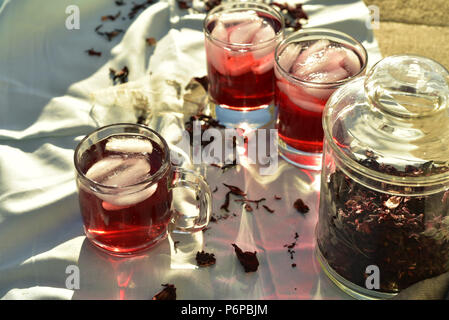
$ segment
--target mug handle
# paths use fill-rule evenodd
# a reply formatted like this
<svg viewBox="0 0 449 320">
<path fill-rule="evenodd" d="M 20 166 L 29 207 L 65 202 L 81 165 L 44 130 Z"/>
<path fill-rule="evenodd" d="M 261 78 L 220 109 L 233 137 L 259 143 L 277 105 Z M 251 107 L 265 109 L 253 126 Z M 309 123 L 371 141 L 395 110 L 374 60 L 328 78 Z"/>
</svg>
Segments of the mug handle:
<svg viewBox="0 0 449 320">
<path fill-rule="evenodd" d="M 175 219 L 170 228 L 170 232 L 183 234 L 197 232 L 203 230 L 208 224 L 210 219 L 212 208 L 212 195 L 208 184 L 200 174 L 180 167 L 173 167 L 173 172 L 172 189 L 177 188 L 187 188 L 195 191 L 195 198 L 197 202 L 197 207 L 199 210 L 199 215 L 192 219 L 193 221 L 189 226 L 182 226 L 178 224 L 183 213 L 175 212 Z"/>
</svg>

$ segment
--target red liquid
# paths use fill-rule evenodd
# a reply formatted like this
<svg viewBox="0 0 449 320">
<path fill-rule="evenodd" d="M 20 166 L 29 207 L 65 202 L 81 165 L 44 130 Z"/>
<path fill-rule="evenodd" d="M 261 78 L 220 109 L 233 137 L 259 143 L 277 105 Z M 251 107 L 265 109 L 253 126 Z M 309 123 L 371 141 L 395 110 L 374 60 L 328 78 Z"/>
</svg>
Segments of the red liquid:
<svg viewBox="0 0 449 320">
<path fill-rule="evenodd" d="M 314 97 L 309 97 L 309 100 L 316 104 L 317 108 L 321 109 L 321 112 L 313 112 L 302 108 L 291 101 L 286 94 L 279 90 L 276 90 L 275 105 L 279 106 L 278 111 L 278 117 L 277 126 L 279 137 L 290 146 L 298 150 L 310 153 L 319 153 L 322 151 L 324 134 L 322 126 L 322 111 L 326 103 L 326 100 L 320 100 Z"/>
<path fill-rule="evenodd" d="M 271 103 L 274 97 L 274 50 L 277 43 L 275 38 L 266 46 L 262 47 L 251 46 L 239 51 L 235 48 L 225 48 L 224 44 L 210 39 L 206 37 L 206 51 L 209 82 L 209 92 L 215 103 L 236 110 L 244 110 L 248 111 L 262 108 Z M 258 16 L 262 18 L 274 31 L 277 34 L 281 27 L 281 23 L 274 17 L 259 13 Z M 210 33 L 214 29 L 216 22 L 212 21 L 207 27 Z M 233 26 L 227 26 L 227 30 L 232 30 Z"/>
<path fill-rule="evenodd" d="M 267 72 L 259 75 L 252 72 L 248 72 L 238 76 L 221 75 L 209 62 L 208 65 L 208 71 L 210 82 L 209 91 L 216 104 L 225 105 L 232 109 L 242 110 L 243 109 L 248 110 L 257 109 L 272 102 L 274 93 L 273 74 L 273 67 Z M 244 58 L 249 61 L 254 60 L 249 53 Z"/>
<path fill-rule="evenodd" d="M 172 198 L 172 193 L 169 189 L 171 170 L 167 170 L 157 182 L 157 187 L 153 187 L 150 193 L 144 191 L 140 193 L 135 192 L 131 197 L 137 198 L 136 204 L 129 200 L 119 204 L 106 201 L 110 198 L 123 202 L 124 198 L 119 195 L 104 195 L 92 191 L 78 179 L 79 191 L 79 200 L 86 236 L 96 245 L 106 250 L 118 254 L 131 254 L 149 247 L 167 235 L 167 228 L 172 216 L 170 209 Z M 103 159 L 122 157 L 127 158 L 126 154 L 105 150 L 106 139 L 94 145 L 83 154 L 81 164 L 82 171 L 86 174 L 93 165 Z M 163 163 L 164 155 L 160 147 L 152 141 L 153 149 L 151 154 L 144 156 L 151 167 L 149 175 L 155 174 Z M 139 156 L 140 161 L 143 156 Z M 145 197 L 148 193 L 150 197 Z"/>
</svg>

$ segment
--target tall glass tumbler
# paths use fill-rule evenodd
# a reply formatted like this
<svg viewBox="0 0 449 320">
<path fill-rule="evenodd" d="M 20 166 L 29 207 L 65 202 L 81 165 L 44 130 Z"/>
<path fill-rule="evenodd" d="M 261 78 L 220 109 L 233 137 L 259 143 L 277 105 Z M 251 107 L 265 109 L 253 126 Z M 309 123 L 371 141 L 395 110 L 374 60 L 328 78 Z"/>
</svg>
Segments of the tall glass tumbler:
<svg viewBox="0 0 449 320">
<path fill-rule="evenodd" d="M 360 42 L 346 34 L 335 30 L 310 28 L 295 32 L 285 39 L 277 46 L 275 54 L 275 75 L 276 79 L 275 98 L 275 104 L 278 108 L 278 115 L 276 125 L 279 136 L 279 151 L 281 156 L 290 163 L 306 169 L 320 170 L 323 145 L 322 113 L 327 100 L 335 90 L 353 79 L 365 73 L 367 62 L 367 52 Z"/>
<path fill-rule="evenodd" d="M 209 82 L 209 97 L 216 110 L 217 114 L 221 115 L 222 109 L 229 111 L 227 119 L 223 119 L 225 124 L 236 123 L 239 117 L 245 112 L 247 117 L 250 112 L 260 120 L 261 116 L 256 111 L 266 109 L 273 105 L 274 93 L 274 53 L 276 46 L 282 39 L 284 27 L 283 17 L 278 11 L 263 3 L 253 2 L 230 2 L 221 5 L 210 11 L 204 21 L 205 44 Z"/>
</svg>

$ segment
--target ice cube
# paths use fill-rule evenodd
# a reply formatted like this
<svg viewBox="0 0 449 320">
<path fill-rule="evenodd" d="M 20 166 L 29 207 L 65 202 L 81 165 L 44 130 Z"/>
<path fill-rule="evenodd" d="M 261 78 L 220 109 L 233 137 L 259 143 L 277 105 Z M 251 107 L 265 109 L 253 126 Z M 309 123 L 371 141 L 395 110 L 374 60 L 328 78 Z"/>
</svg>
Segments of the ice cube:
<svg viewBox="0 0 449 320">
<path fill-rule="evenodd" d="M 273 39 L 275 36 L 275 32 L 271 25 L 263 21 L 262 26 L 256 33 L 252 41 L 253 44 L 258 44 Z"/>
<path fill-rule="evenodd" d="M 104 158 L 97 162 L 92 165 L 88 170 L 85 175 L 89 179 L 96 182 L 101 184 L 107 177 L 109 175 L 124 162 L 121 156 L 110 156 L 105 158 Z"/>
<path fill-rule="evenodd" d="M 227 42 L 228 40 L 228 32 L 224 24 L 220 21 L 218 21 L 211 33 L 212 38 L 213 38 L 220 41 Z"/>
<path fill-rule="evenodd" d="M 254 60 L 251 54 L 247 52 L 241 52 L 239 53 L 229 53 L 226 62 L 226 74 L 233 76 L 238 76 L 251 71 L 254 64 Z"/>
<path fill-rule="evenodd" d="M 276 85 L 277 85 L 278 89 L 284 93 L 289 99 L 292 103 L 301 108 L 313 112 L 319 113 L 323 111 L 323 106 L 319 101 L 315 101 L 311 96 L 304 92 L 304 88 L 282 81 L 277 81 Z"/>
<path fill-rule="evenodd" d="M 344 49 L 345 55 L 344 59 L 341 65 L 346 71 L 348 71 L 349 75 L 352 76 L 356 74 L 360 71 L 361 67 L 360 60 L 356 53 L 355 54 L 352 50 L 346 49 Z"/>
<path fill-rule="evenodd" d="M 294 65 L 292 71 L 294 75 L 306 81 L 309 75 L 316 73 L 324 73 L 329 72 L 335 69 L 341 68 L 342 63 L 346 56 L 343 50 L 338 49 L 334 48 L 330 48 L 315 53 L 311 55 L 302 63 L 297 61 Z"/>
<path fill-rule="evenodd" d="M 151 196 L 156 192 L 158 186 L 157 182 L 149 187 L 143 190 L 136 192 L 128 194 L 122 195 L 113 195 L 107 194 L 102 194 L 98 196 L 103 200 L 102 207 L 106 210 L 110 211 L 114 211 L 124 209 L 141 202 L 145 200 Z"/>
<path fill-rule="evenodd" d="M 151 154 L 153 149 L 152 141 L 143 138 L 121 137 L 112 137 L 107 140 L 105 148 L 106 151 L 126 153 L 146 153 Z"/>
<path fill-rule="evenodd" d="M 143 181 L 147 178 L 150 172 L 151 168 L 149 161 L 145 157 L 134 157 L 122 158 L 121 164 L 113 170 L 104 178 L 101 184 L 108 186 L 124 187 L 133 185 Z"/>
<path fill-rule="evenodd" d="M 297 44 L 290 44 L 283 50 L 278 59 L 279 63 L 279 65 L 285 70 L 283 71 L 289 72 L 291 68 L 296 60 L 301 50 L 301 45 Z"/>
<path fill-rule="evenodd" d="M 259 45 L 257 50 L 252 51 L 253 56 L 256 60 L 264 58 L 272 53 L 274 53 L 277 42 L 273 39 L 275 38 L 275 34 L 274 30 L 271 25 L 270 25 L 263 20 L 263 24 L 259 31 L 255 35 L 252 41 L 253 45 Z M 261 44 L 264 43 L 266 44 Z"/>
<path fill-rule="evenodd" d="M 219 46 L 211 41 L 206 40 L 206 47 L 207 59 L 210 65 L 211 64 L 221 75 L 226 75 L 226 63 L 227 57 L 225 49 Z"/>
<path fill-rule="evenodd" d="M 212 40 L 206 39 L 206 49 L 208 62 L 220 73 L 224 75 L 227 73 L 225 67 L 227 58 L 226 51 L 222 44 L 217 43 Z M 228 32 L 222 22 L 218 21 L 211 34 L 211 37 L 214 39 L 225 42 L 228 42 Z"/>
<path fill-rule="evenodd" d="M 267 72 L 271 70 L 274 66 L 274 52 L 270 52 L 272 53 L 268 54 L 264 57 L 255 61 L 255 63 L 251 66 L 251 70 L 256 74 L 262 74 Z"/>
<path fill-rule="evenodd" d="M 229 37 L 229 41 L 234 44 L 251 44 L 254 37 L 257 32 L 261 29 L 263 19 L 254 19 L 248 22 L 241 23 L 230 30 Z"/>
<path fill-rule="evenodd" d="M 248 10 L 248 11 L 234 12 L 227 13 L 223 13 L 218 17 L 219 21 L 220 22 L 226 25 L 231 24 L 235 24 L 244 22 L 250 20 L 258 19 L 259 18 L 255 10 Z"/>
<path fill-rule="evenodd" d="M 340 67 L 336 69 L 334 69 L 332 70 L 323 74 L 322 79 L 323 83 L 329 83 L 334 82 L 345 79 L 346 78 L 350 76 L 348 72 L 344 69 Z"/>
<path fill-rule="evenodd" d="M 301 53 L 296 62 L 296 63 L 300 64 L 304 64 L 307 58 L 312 55 L 314 54 L 318 56 L 320 55 L 320 53 L 330 46 L 330 42 L 327 40 L 319 40 L 315 42 Z"/>
</svg>

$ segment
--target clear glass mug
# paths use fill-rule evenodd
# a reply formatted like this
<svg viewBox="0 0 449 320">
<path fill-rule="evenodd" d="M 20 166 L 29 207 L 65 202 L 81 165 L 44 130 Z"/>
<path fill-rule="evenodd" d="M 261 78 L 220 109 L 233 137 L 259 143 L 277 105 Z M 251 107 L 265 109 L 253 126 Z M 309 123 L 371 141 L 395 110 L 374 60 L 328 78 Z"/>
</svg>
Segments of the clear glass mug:
<svg viewBox="0 0 449 320">
<path fill-rule="evenodd" d="M 179 167 L 174 167 L 170 160 L 170 151 L 166 142 L 157 132 L 143 125 L 131 124 L 114 124 L 100 128 L 83 138 L 75 150 L 74 161 L 77 175 L 76 179 L 79 195 L 79 202 L 84 225 L 85 234 L 91 243 L 110 254 L 122 256 L 137 254 L 155 245 L 167 236 L 169 232 L 189 233 L 199 231 L 205 228 L 209 222 L 211 211 L 211 194 L 209 186 L 202 176 Z M 193 214 L 181 213 L 173 210 L 173 189 L 180 187 L 193 191 L 198 213 Z"/>
</svg>

